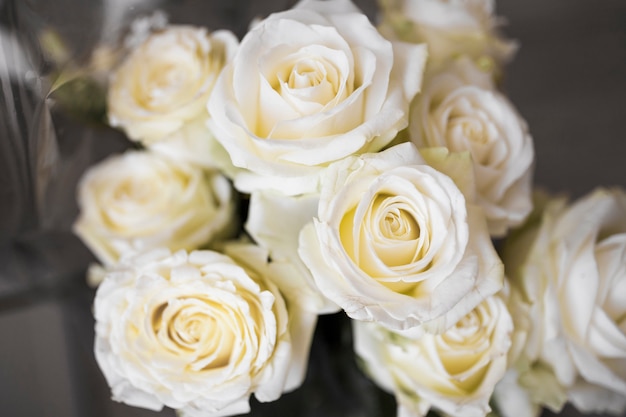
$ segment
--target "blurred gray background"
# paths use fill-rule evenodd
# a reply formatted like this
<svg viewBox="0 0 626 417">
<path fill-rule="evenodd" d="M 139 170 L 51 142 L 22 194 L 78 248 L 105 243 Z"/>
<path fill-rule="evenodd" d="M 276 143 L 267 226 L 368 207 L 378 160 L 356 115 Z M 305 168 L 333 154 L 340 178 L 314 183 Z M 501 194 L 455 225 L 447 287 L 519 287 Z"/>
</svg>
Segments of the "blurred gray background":
<svg viewBox="0 0 626 417">
<path fill-rule="evenodd" d="M 69 230 L 77 212 L 73 193 L 79 176 L 91 163 L 128 146 L 121 134 L 110 129 L 83 123 L 55 109 L 52 98 L 42 99 L 48 87 L 43 77 L 54 69 L 50 60 L 41 54 L 34 32 L 52 26 L 71 47 L 69 53 L 76 62 L 84 60 L 95 43 L 124 26 L 124 13 L 140 14 L 145 7 L 140 0 L 0 0 L 0 416 L 22 417 L 112 417 L 155 416 L 159 414 L 114 403 L 92 354 L 93 326 L 90 309 L 93 293 L 84 283 L 84 269 L 94 259 Z M 509 22 L 504 30 L 508 37 L 519 40 L 522 48 L 509 66 L 503 88 L 530 125 L 536 148 L 536 184 L 577 198 L 598 186 L 626 186 L 626 0 L 498 0 L 497 12 Z M 348 358 L 349 365 L 338 373 L 331 369 L 312 369 L 310 387 L 286 397 L 282 408 L 255 408 L 255 415 L 311 416 L 386 415 L 391 400 L 378 394 L 362 379 Z M 227 28 L 242 36 L 252 18 L 290 7 L 293 1 L 215 0 L 147 1 L 150 7 L 163 7 L 173 22 L 205 25 L 212 29 Z M 314 346 L 312 356 L 324 362 L 337 346 L 330 344 Z M 375 16 L 374 0 L 355 1 L 371 18 Z M 340 336 L 331 332 L 320 336 L 332 341 Z M 569 408 L 564 415 L 577 416 Z M 173 416 L 171 409 L 160 415 Z"/>
</svg>

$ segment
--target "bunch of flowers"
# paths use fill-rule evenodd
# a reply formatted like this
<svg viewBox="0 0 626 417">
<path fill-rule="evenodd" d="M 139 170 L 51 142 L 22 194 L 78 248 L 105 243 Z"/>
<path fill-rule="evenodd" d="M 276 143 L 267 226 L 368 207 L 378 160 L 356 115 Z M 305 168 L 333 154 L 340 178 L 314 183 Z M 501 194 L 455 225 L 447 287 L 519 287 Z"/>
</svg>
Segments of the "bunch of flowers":
<svg viewBox="0 0 626 417">
<path fill-rule="evenodd" d="M 570 206 L 565 200 L 532 193 L 533 145 L 527 125 L 497 84 L 517 46 L 501 36 L 492 0 L 383 0 L 377 27 L 348 0 L 303 0 L 292 8 L 257 21 L 240 41 L 228 31 L 162 23 L 143 33 L 134 33 L 108 77 L 107 110 L 109 124 L 124 131 L 136 149 L 103 161 L 86 173 L 77 191 L 81 212 L 74 229 L 103 264 L 90 272 L 99 285 L 95 300 L 96 357 L 117 402 L 158 410 L 167 405 L 185 416 L 224 416 L 248 412 L 250 395 L 264 403 L 302 385 L 317 316 L 342 311 L 351 319 L 355 352 L 365 374 L 396 397 L 399 416 L 425 416 L 431 409 L 450 416 L 484 416 L 493 411 L 507 417 L 538 415 L 544 406 L 558 412 L 568 400 L 583 412 L 626 410 L 626 192 L 602 188 Z M 496 251 L 493 239 L 503 239 L 503 250 Z"/>
</svg>

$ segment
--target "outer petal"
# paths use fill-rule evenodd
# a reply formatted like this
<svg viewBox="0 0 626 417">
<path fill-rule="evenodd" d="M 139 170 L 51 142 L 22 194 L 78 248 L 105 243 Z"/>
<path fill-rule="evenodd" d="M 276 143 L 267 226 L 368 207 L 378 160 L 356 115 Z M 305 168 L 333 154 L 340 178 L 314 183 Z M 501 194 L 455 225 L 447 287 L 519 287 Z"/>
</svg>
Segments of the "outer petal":
<svg viewBox="0 0 626 417">
<path fill-rule="evenodd" d="M 291 269 L 291 274 L 281 274 L 285 278 L 281 284 L 282 290 L 288 294 L 300 305 L 312 312 L 327 313 L 338 311 L 338 307 L 320 293 L 309 271 L 303 263 L 297 253 L 298 243 L 298 237 L 302 228 L 312 220 L 317 210 L 319 198 L 315 195 L 307 195 L 296 197 L 290 197 L 279 194 L 266 192 L 256 192 L 251 195 L 246 229 L 257 243 L 268 250 L 273 261 L 283 263 L 285 268 Z"/>
</svg>

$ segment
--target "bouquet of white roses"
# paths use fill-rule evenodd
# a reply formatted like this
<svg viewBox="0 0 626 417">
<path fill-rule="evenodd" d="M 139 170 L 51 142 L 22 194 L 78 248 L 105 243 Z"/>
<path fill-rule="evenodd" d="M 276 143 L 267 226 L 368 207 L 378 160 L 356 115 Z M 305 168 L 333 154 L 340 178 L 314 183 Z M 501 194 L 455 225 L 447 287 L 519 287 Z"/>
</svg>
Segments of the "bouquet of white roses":
<svg viewBox="0 0 626 417">
<path fill-rule="evenodd" d="M 500 35 L 492 1 L 485 0 L 386 0 L 376 27 L 350 0 L 303 0 L 290 9 L 254 22 L 241 42 L 229 31 L 169 24 L 161 17 L 141 21 L 115 53 L 107 79 L 107 122 L 124 131 L 137 148 L 104 160 L 85 174 L 77 192 L 81 211 L 73 229 L 102 263 L 88 273 L 99 286 L 93 308 L 96 321 L 95 355 L 117 402 L 158 410 L 167 405 L 185 416 L 224 416 L 250 412 L 250 395 L 262 402 L 272 401 L 303 384 L 317 316 L 343 311 L 351 320 L 355 353 L 365 374 L 396 398 L 399 416 L 425 416 L 431 409 L 448 416 L 536 416 L 544 406 L 558 412 L 568 400 L 583 412 L 626 410 L 626 191 L 602 188 L 572 205 L 532 191 L 534 149 L 527 125 L 497 84 L 517 46 Z"/>
</svg>

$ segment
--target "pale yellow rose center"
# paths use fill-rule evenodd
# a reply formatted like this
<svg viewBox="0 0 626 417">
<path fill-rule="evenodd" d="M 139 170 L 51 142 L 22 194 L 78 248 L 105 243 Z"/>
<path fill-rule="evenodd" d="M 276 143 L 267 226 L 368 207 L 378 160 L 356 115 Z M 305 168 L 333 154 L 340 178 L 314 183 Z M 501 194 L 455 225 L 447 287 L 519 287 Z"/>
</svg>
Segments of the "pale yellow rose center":
<svg viewBox="0 0 626 417">
<path fill-rule="evenodd" d="M 481 359 L 489 349 L 491 344 L 491 333 L 492 329 L 488 324 L 490 319 L 488 310 L 483 303 L 456 323 L 456 325 L 441 335 L 436 337 L 436 343 L 442 365 L 451 378 L 457 388 L 470 393 L 479 387 L 487 371 L 487 364 L 476 369 L 477 364 L 481 362 Z"/>
<path fill-rule="evenodd" d="M 493 114 L 494 109 L 489 109 L 494 105 L 492 96 L 484 97 L 488 93 L 464 89 L 458 89 L 456 94 L 441 101 L 441 97 L 432 101 L 430 110 L 431 116 L 436 123 L 442 135 L 443 143 L 431 143 L 432 146 L 445 146 L 452 151 L 457 152 L 470 151 L 475 162 L 483 166 L 493 166 L 501 162 L 503 154 L 506 154 L 506 141 L 502 140 L 500 132 Z M 481 104 L 481 100 L 486 100 L 488 104 Z M 437 137 L 436 133 L 433 137 Z"/>
<path fill-rule="evenodd" d="M 201 81 L 200 76 L 202 72 L 200 63 L 189 62 L 188 65 L 182 65 L 177 62 L 167 62 L 155 63 L 145 69 L 148 71 L 137 81 L 135 96 L 138 102 L 147 109 L 160 112 L 169 109 L 175 108 L 176 105 L 184 105 L 191 98 L 195 97 L 201 85 Z"/>
<path fill-rule="evenodd" d="M 157 190 L 158 186 L 154 180 L 150 179 L 147 181 L 143 178 L 132 177 L 127 179 L 118 185 L 113 194 L 114 199 L 118 202 L 134 202 L 137 204 L 147 203 Z"/>
<path fill-rule="evenodd" d="M 380 271 L 384 269 L 402 269 L 422 258 L 430 248 L 430 232 L 425 218 L 415 211 L 415 207 L 402 196 L 397 196 L 381 193 L 376 195 L 363 214 L 359 213 L 358 206 L 348 211 L 341 221 L 339 230 L 342 243 L 350 257 L 364 272 L 373 277 L 383 277 Z M 396 282 L 381 278 L 380 283 L 395 291 L 400 292 L 409 291 L 415 287 L 415 283 Z"/>
<path fill-rule="evenodd" d="M 316 59 L 311 56 L 286 65 L 279 69 L 274 89 L 301 115 L 311 114 L 319 111 L 331 103 L 335 104 L 346 95 L 338 96 L 341 80 L 339 72 L 333 64 L 323 59 Z M 319 106 L 312 105 L 314 103 Z"/>
<path fill-rule="evenodd" d="M 486 144 L 490 141 L 490 137 L 484 124 L 477 120 L 466 116 L 459 116 L 450 121 L 449 129 L 454 137 L 465 137 L 474 143 L 482 145 Z"/>
<path fill-rule="evenodd" d="M 102 219 L 109 228 L 122 235 L 136 233 L 144 227 L 149 227 L 150 219 L 162 212 L 165 216 L 172 208 L 172 203 L 179 203 L 171 199 L 183 197 L 191 179 L 178 170 L 173 170 L 159 164 L 147 164 L 138 168 L 136 172 L 119 178 L 115 181 L 110 181 L 106 177 L 101 189 L 96 190 L 98 204 L 102 211 Z"/>
<path fill-rule="evenodd" d="M 484 145 L 490 142 L 493 138 L 495 132 L 491 131 L 487 116 L 479 109 L 473 109 L 471 103 L 467 100 L 463 99 L 459 99 L 449 116 L 448 131 L 449 140 L 455 151 L 460 151 L 470 143 L 478 145 Z"/>
<path fill-rule="evenodd" d="M 160 67 L 151 67 L 145 78 L 145 96 L 148 106 L 158 103 L 167 97 L 171 96 L 183 86 L 188 76 L 183 68 L 177 66 L 173 63 L 167 63 Z"/>
<path fill-rule="evenodd" d="M 419 227 L 412 216 L 404 210 L 396 208 L 392 208 L 387 212 L 385 213 L 379 226 L 383 236 L 388 239 L 411 240 L 417 239 L 420 236 Z"/>
<path fill-rule="evenodd" d="M 321 62 L 310 59 L 306 59 L 296 63 L 289 74 L 288 82 L 286 83 L 288 87 L 293 89 L 295 88 L 299 89 L 303 88 L 314 87 L 320 85 L 331 88 L 333 93 L 334 87 L 333 82 L 328 78 L 329 76 L 336 81 L 336 71 L 333 71 L 329 74 L 326 67 Z M 330 67 L 331 70 L 335 68 Z"/>
<path fill-rule="evenodd" d="M 261 137 L 276 139 L 296 138 L 302 135 L 296 130 L 297 121 L 326 112 L 335 107 L 354 91 L 354 76 L 353 64 L 344 51 L 321 45 L 308 45 L 294 50 L 289 50 L 285 47 L 274 48 L 260 59 L 260 71 L 265 82 L 261 86 L 259 99 L 262 104 L 261 110 L 262 115 L 257 122 L 255 133 Z"/>
<path fill-rule="evenodd" d="M 157 307 L 152 316 L 152 325 L 154 333 L 161 346 L 175 355 L 180 356 L 189 355 L 191 362 L 189 366 L 195 370 L 220 368 L 229 364 L 233 358 L 231 358 L 237 338 L 235 332 L 240 327 L 233 320 L 233 315 L 225 311 L 223 307 L 210 300 L 198 298 L 181 298 L 170 301 Z"/>
</svg>

